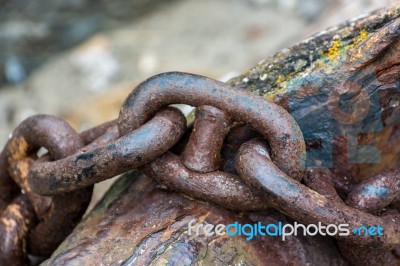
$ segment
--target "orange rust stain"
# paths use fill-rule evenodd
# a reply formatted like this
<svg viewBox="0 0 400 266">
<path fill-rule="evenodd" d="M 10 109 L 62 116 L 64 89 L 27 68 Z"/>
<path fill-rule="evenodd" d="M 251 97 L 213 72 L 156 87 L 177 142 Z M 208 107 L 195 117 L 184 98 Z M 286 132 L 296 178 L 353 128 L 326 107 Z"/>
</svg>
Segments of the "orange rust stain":
<svg viewBox="0 0 400 266">
<path fill-rule="evenodd" d="M 21 189 L 23 189 L 28 192 L 31 192 L 30 188 L 27 181 L 27 177 L 29 172 L 29 169 L 32 163 L 26 159 L 21 160 L 16 162 L 12 162 L 11 165 L 12 176 L 14 179 L 19 185 Z"/>
<path fill-rule="evenodd" d="M 10 144 L 9 149 L 11 157 L 12 160 L 15 161 L 21 160 L 25 158 L 27 153 L 28 145 L 27 141 L 23 137 L 19 137 L 14 139 L 13 139 Z"/>
</svg>

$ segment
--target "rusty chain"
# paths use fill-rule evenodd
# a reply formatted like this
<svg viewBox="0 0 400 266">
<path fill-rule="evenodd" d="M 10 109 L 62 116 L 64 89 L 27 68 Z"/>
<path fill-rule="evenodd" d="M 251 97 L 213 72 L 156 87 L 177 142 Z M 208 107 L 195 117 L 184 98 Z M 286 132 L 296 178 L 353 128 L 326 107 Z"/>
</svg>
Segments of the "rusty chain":
<svg viewBox="0 0 400 266">
<path fill-rule="evenodd" d="M 345 201 L 337 195 L 333 173 L 326 169 L 305 170 L 305 145 L 300 128 L 288 112 L 279 106 L 244 91 L 233 90 L 223 83 L 205 77 L 184 73 L 172 72 L 155 76 L 141 83 L 128 97 L 122 106 L 118 120 L 111 121 L 78 134 L 64 121 L 54 117 L 41 115 L 28 118 L 15 129 L 0 156 L 0 234 L 17 242 L 3 241 L 0 248 L 0 260 L 22 264 L 26 261 L 26 253 L 47 257 L 71 231 L 85 211 L 90 200 L 93 184 L 138 167 L 163 185 L 197 199 L 213 202 L 227 208 L 239 210 L 255 210 L 273 207 L 294 219 L 306 223 L 338 224 L 346 223 L 354 227 L 380 224 L 385 228 L 385 235 L 376 237 L 356 236 L 337 237 L 341 247 L 354 247 L 354 253 L 345 255 L 351 257 L 364 252 L 368 256 L 374 253 L 364 251 L 360 248 L 385 250 L 389 261 L 394 261 L 400 245 L 400 216 L 397 210 L 388 206 L 400 199 L 400 187 L 399 170 L 381 173 L 354 187 Z M 178 103 L 187 104 L 197 107 L 195 121 L 191 132 L 186 132 L 186 120 L 179 110 L 166 106 Z M 49 152 L 38 158 L 37 152 L 42 146 Z M 13 221 L 13 227 L 9 227 L 9 221 Z"/>
<path fill-rule="evenodd" d="M 18 239 L 18 245 L 2 247 L 11 254 L 16 252 L 20 254 L 26 254 L 26 244 L 31 254 L 39 256 L 49 256 L 54 250 L 72 230 L 84 213 L 91 199 L 92 187 L 66 194 L 60 194 L 53 197 L 46 197 L 32 192 L 28 184 L 28 172 L 36 159 L 39 148 L 44 146 L 50 153 L 39 160 L 51 158 L 57 160 L 72 154 L 84 145 L 83 141 L 75 131 L 64 121 L 53 116 L 39 115 L 29 118 L 24 121 L 15 129 L 0 156 L 0 164 L 5 174 L 1 176 L 4 181 L 21 189 L 22 195 L 17 197 L 12 209 L 9 204 L 2 217 L 0 223 L 0 231 L 6 240 L 2 243 L 6 245 L 13 239 Z M 34 217 L 38 220 L 35 224 L 30 214 L 26 220 L 20 218 L 15 220 L 15 228 L 31 227 L 23 234 L 17 230 L 10 230 L 10 218 L 5 217 L 8 211 L 17 217 L 17 212 L 25 213 L 28 209 L 26 199 L 29 201 L 34 212 Z M 8 261 L 7 255 L 2 252 L 0 256 L 1 261 Z M 20 261 L 26 260 L 26 256 L 20 256 Z M 22 240 L 28 232 L 27 239 Z"/>
</svg>

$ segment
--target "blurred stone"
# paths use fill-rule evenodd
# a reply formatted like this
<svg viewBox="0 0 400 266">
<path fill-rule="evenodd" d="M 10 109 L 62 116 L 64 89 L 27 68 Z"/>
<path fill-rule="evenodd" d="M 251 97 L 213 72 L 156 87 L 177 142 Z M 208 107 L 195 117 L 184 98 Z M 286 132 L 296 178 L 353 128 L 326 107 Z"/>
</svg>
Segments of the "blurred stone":
<svg viewBox="0 0 400 266">
<path fill-rule="evenodd" d="M 326 8 L 328 6 L 335 2 L 336 1 L 330 0 L 304 0 L 300 1 L 297 1 L 298 5 L 297 3 L 296 9 L 297 13 L 306 20 L 309 21 L 313 21 L 319 17 L 319 16 Z"/>
<path fill-rule="evenodd" d="M 164 1 L 160 0 L 98 1 L 89 0 L 55 1 L 47 0 L 33 1 L 9 0 L 1 2 L 0 17 L 0 86 L 6 83 L 14 84 L 20 82 L 36 68 L 55 54 L 81 42 L 98 31 L 122 25 L 140 17 L 161 4 L 166 5 L 170 4 L 172 0 Z M 23 60 L 18 61 L 19 69 L 23 69 L 24 73 L 17 71 L 15 67 L 10 70 L 7 64 L 10 53 Z"/>
<path fill-rule="evenodd" d="M 348 20 L 357 16 L 364 16 L 373 10 L 385 8 L 398 4 L 400 4 L 400 0 L 356 0 L 352 1 L 342 0 L 336 0 L 331 2 L 327 7 L 320 11 L 320 19 L 314 23 L 310 24 L 304 31 L 304 38 L 319 31 L 324 28 L 328 28 L 334 26 L 339 23 Z M 310 2 L 315 0 L 306 0 Z"/>
<path fill-rule="evenodd" d="M 26 75 L 25 69 L 22 65 L 20 60 L 15 56 L 11 56 L 6 60 L 5 67 L 5 75 L 6 79 L 9 83 L 16 84 L 20 83 L 21 82 L 25 79 Z"/>
<path fill-rule="evenodd" d="M 77 69 L 82 77 L 84 77 L 84 84 L 87 89 L 93 91 L 102 91 L 110 88 L 119 70 L 119 65 L 116 59 L 110 50 L 110 43 L 108 39 L 101 35 L 98 35 L 93 38 L 77 49 L 70 58 L 71 62 Z"/>
<path fill-rule="evenodd" d="M 145 75 L 147 75 L 154 72 L 154 71 L 157 67 L 158 63 L 158 61 L 157 57 L 153 54 L 149 53 L 145 53 L 139 57 L 138 63 L 138 67 L 139 71 Z"/>
</svg>

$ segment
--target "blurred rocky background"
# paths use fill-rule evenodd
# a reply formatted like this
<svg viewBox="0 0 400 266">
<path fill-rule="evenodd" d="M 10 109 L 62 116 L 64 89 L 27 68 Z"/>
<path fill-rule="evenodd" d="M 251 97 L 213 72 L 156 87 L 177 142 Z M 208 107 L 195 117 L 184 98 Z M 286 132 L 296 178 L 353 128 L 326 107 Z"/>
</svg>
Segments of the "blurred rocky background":
<svg viewBox="0 0 400 266">
<path fill-rule="evenodd" d="M 0 0 L 0 145 L 3 146 L 13 128 L 26 117 L 38 113 L 53 114 L 67 119 L 78 131 L 116 117 L 123 100 L 136 84 L 150 76 L 165 71 L 185 71 L 210 76 L 224 81 L 257 64 L 260 60 L 313 34 L 350 18 L 398 3 L 399 0 L 205 0 L 124 0 L 104 1 L 82 0 L 41 0 L 33 1 L 11 0 Z"/>
<path fill-rule="evenodd" d="M 26 77 L 52 56 L 83 41 L 97 32 L 118 27 L 125 23 L 129 23 L 141 17 L 161 4 L 169 5 L 173 0 L 123 0 L 109 1 L 75 0 L 66 1 L 58 0 L 43 0 L 33 1 L 11 0 L 2 0 L 0 12 L 0 31 L 1 49 L 0 53 L 1 65 L 0 84 L 9 83 L 14 84 L 22 82 Z"/>
</svg>

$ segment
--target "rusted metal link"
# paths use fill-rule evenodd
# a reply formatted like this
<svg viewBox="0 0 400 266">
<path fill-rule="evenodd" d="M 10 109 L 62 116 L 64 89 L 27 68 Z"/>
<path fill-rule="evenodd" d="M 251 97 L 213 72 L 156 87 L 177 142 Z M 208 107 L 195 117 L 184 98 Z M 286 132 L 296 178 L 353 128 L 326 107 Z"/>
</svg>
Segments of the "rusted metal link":
<svg viewBox="0 0 400 266">
<path fill-rule="evenodd" d="M 8 162 L 14 162 L 25 158 L 29 155 L 37 152 L 39 148 L 43 147 L 47 149 L 51 155 L 56 160 L 72 154 L 84 145 L 83 141 L 73 128 L 67 123 L 65 121 L 50 115 L 35 115 L 24 120 L 14 131 L 5 148 L 7 155 Z"/>
<path fill-rule="evenodd" d="M 393 202 L 400 200 L 400 169 L 393 169 L 395 170 L 386 171 L 378 174 L 372 177 L 358 185 L 354 187 L 350 193 L 347 198 L 347 204 L 361 210 L 371 213 L 379 213 L 383 208 L 387 206 Z"/>
<path fill-rule="evenodd" d="M 393 265 L 399 265 L 400 261 L 400 256 L 396 256 L 396 252 L 400 247 L 400 245 L 395 246 L 393 250 L 388 250 L 366 247 L 360 247 L 353 243 L 349 243 L 344 240 L 339 240 L 338 243 L 343 255 L 354 265 Z M 334 177 L 332 171 L 329 169 L 310 169 L 308 176 L 305 180 L 306 185 L 313 189 L 320 194 L 338 202 L 343 203 L 342 198 L 341 200 L 335 190 L 332 180 Z M 391 217 L 397 221 L 399 214 L 394 210 L 390 210 L 395 213 Z M 388 216 L 389 211 L 387 211 L 382 215 Z M 349 205 L 352 207 L 357 207 L 355 206 Z"/>
<path fill-rule="evenodd" d="M 238 150 L 242 144 L 252 139 L 262 137 L 259 133 L 250 128 L 249 126 L 241 124 L 234 124 L 231 128 L 225 140 L 221 150 L 221 158 L 220 169 L 225 172 L 237 175 L 237 172 L 235 166 L 236 155 Z"/>
<path fill-rule="evenodd" d="M 46 144 L 51 150 L 52 148 L 51 154 L 56 157 L 62 157 L 64 151 L 68 153 L 69 149 L 74 149 L 74 146 L 79 142 L 79 147 L 83 146 L 81 140 L 72 129 L 63 122 L 59 122 L 58 118 L 50 116 L 42 116 L 38 115 L 27 119 L 11 134 L 10 139 L 0 154 L 0 211 L 19 193 L 20 189 L 11 178 L 8 172 L 9 164 L 10 160 L 15 161 L 19 160 L 27 154 L 43 146 L 42 144 Z M 45 134 L 42 129 L 47 128 L 47 133 Z M 11 148 L 14 154 L 9 153 Z M 41 119 L 45 117 L 48 119 Z"/>
<path fill-rule="evenodd" d="M 146 165 L 142 168 L 147 175 L 153 178 L 160 183 L 176 191 L 181 192 L 186 195 L 198 199 L 213 202 L 226 208 L 241 210 L 255 210 L 268 208 L 267 203 L 263 197 L 255 193 L 237 176 L 219 171 L 215 171 L 210 173 L 200 173 L 187 169 L 182 163 L 178 156 L 170 152 L 168 152 Z"/>
<path fill-rule="evenodd" d="M 340 243 L 339 245 L 341 252 L 345 257 L 352 265 L 359 266 L 371 266 L 380 265 L 391 266 L 391 265 L 395 266 L 400 265 L 400 259 L 396 255 L 394 251 L 369 248 L 361 248 L 354 245 L 344 243 Z"/>
<path fill-rule="evenodd" d="M 253 94 L 244 91 L 234 90 L 224 83 L 201 76 L 186 73 L 170 72 L 154 76 L 138 85 L 125 101 L 121 109 L 118 121 L 120 133 L 124 135 L 136 129 L 149 119 L 161 108 L 170 104 L 182 103 L 194 106 L 210 105 L 224 111 L 229 117 L 233 118 L 238 122 L 246 123 L 259 132 L 266 138 L 271 146 L 272 160 L 287 174 L 297 180 L 301 180 L 305 174 L 304 168 L 305 164 L 305 145 L 301 131 L 297 124 L 287 111 L 279 106 Z"/>
<path fill-rule="evenodd" d="M 15 129 L 5 147 L 0 154 L 0 171 L 1 195 L 8 195 L 5 197 L 10 198 L 10 190 L 15 190 L 15 186 L 20 190 L 11 177 L 8 171 L 11 163 L 15 163 L 33 154 L 41 147 L 46 146 L 54 157 L 60 158 L 71 153 L 71 150 L 79 148 L 83 146 L 82 141 L 72 128 L 71 128 L 64 122 L 52 116 L 47 116 L 39 115 L 31 117 L 24 121 Z M 24 184 L 20 179 L 20 187 Z"/>
<path fill-rule="evenodd" d="M 361 247 L 352 243 L 346 241 L 340 240 L 338 242 L 340 249 L 342 253 L 353 265 L 359 266 L 390 265 L 400 265 L 400 255 L 396 253 L 400 249 L 400 245 L 395 246 L 392 250 L 388 250 L 370 247 Z M 391 210 L 387 211 L 381 215 L 388 219 L 392 219 L 394 223 L 395 222 L 399 223 L 400 221 L 399 213 L 395 210 Z"/>
<path fill-rule="evenodd" d="M 394 223 L 400 224 L 400 214 L 398 210 L 394 209 L 386 209 L 387 206 L 400 198 L 400 189 L 399 169 L 394 169 L 396 170 L 385 171 L 374 176 L 354 187 L 349 194 L 346 200 L 347 205 L 372 214 L 378 214 Z M 396 254 L 400 247 L 400 243 L 391 250 L 386 250 L 370 248 L 363 248 L 345 241 L 340 241 L 339 245 L 343 253 L 350 262 L 356 265 L 400 265 L 400 254 Z"/>
<path fill-rule="evenodd" d="M 52 197 L 52 203 L 46 214 L 40 219 L 42 220 L 32 231 L 29 238 L 29 244 L 31 254 L 49 256 L 60 243 L 69 235 L 80 220 L 85 212 L 90 202 L 93 190 L 92 186 L 74 192 L 57 195 Z"/>
<path fill-rule="evenodd" d="M 50 116 L 38 116 L 26 120 L 15 130 L 5 149 L 0 155 L 0 184 L 8 184 L 6 197 L 0 198 L 0 208 L 9 202 L 16 182 L 32 204 L 40 223 L 29 234 L 29 251 L 35 254 L 48 255 L 63 239 L 78 221 L 90 200 L 91 185 L 138 167 L 163 185 L 194 198 L 213 202 L 226 208 L 238 210 L 257 210 L 272 207 L 303 223 L 348 224 L 351 229 L 361 226 L 378 225 L 384 227 L 385 235 L 373 237 L 354 235 L 338 236 L 341 247 L 355 248 L 347 255 L 353 263 L 360 263 L 355 258 L 357 254 L 368 257 L 362 249 L 368 250 L 374 248 L 381 250 L 383 255 L 376 262 L 396 262 L 396 252 L 387 251 L 400 246 L 400 215 L 393 209 L 381 211 L 390 204 L 400 199 L 400 170 L 380 174 L 354 188 L 344 203 L 335 190 L 333 173 L 328 169 L 313 169 L 305 171 L 305 146 L 302 134 L 295 120 L 282 108 L 261 98 L 243 91 L 233 90 L 223 83 L 205 77 L 184 73 L 172 72 L 155 76 L 143 82 L 131 93 L 122 106 L 118 120 L 111 121 L 78 134 L 63 121 Z M 181 139 L 186 129 L 186 121 L 181 112 L 167 105 L 181 103 L 198 107 L 194 125 L 185 147 L 178 149 L 179 156 L 169 151 Z M 49 154 L 37 159 L 36 152 L 41 146 L 49 150 Z M 269 142 L 255 138 L 261 136 Z M 37 193 L 54 197 L 38 196 Z M 231 125 L 235 121 L 243 124 Z M 302 179 L 306 185 L 301 184 Z"/>
<path fill-rule="evenodd" d="M 203 200 L 210 201 L 227 208 L 239 210 L 254 210 L 267 208 L 266 203 L 262 196 L 252 192 L 250 188 L 245 184 L 241 180 L 237 175 L 216 171 L 220 166 L 220 151 L 225 137 L 229 130 L 231 122 L 230 118 L 222 111 L 214 107 L 208 106 L 199 106 L 196 111 L 194 126 L 189 139 L 180 156 L 168 152 L 143 167 L 145 173 L 155 179 L 160 183 L 176 191 L 183 193 L 188 196 Z M 243 130 L 247 133 L 249 130 Z"/>
<path fill-rule="evenodd" d="M 400 257 L 396 253 L 400 246 L 395 246 L 393 250 L 381 249 L 361 246 L 361 247 L 356 244 L 343 240 L 338 240 L 338 244 L 342 253 L 352 264 L 358 266 L 371 265 L 399 265 L 400 261 Z M 306 185 L 325 197 L 340 203 L 345 204 L 337 194 L 332 181 L 334 175 L 331 169 L 309 169 L 308 174 L 304 181 Z M 390 210 L 395 214 L 388 217 L 389 211 L 386 211 L 383 215 L 387 216 L 386 219 L 392 219 L 392 222 L 399 221 L 399 213 L 394 210 Z M 356 207 L 349 204 L 350 207 Z"/>
<path fill-rule="evenodd" d="M 13 162 L 9 168 L 9 172 L 12 177 L 18 184 L 21 190 L 27 197 L 31 203 L 37 217 L 43 217 L 47 212 L 52 204 L 52 198 L 50 197 L 40 195 L 33 192 L 30 188 L 28 184 L 27 179 L 28 172 L 31 167 L 35 162 L 37 160 L 30 157 L 25 158 L 27 159 L 18 160 L 20 161 Z"/>
<path fill-rule="evenodd" d="M 119 138 L 115 141 L 104 145 L 95 145 L 92 150 L 84 148 L 72 155 L 60 160 L 52 162 L 44 162 L 36 164 L 30 169 L 28 180 L 29 185 L 33 191 L 42 195 L 52 195 L 72 191 L 89 186 L 93 184 L 112 177 L 142 165 L 154 159 L 164 153 L 169 149 L 180 139 L 186 128 L 186 122 L 185 118 L 180 111 L 171 107 L 167 107 L 156 114 L 155 117 L 138 129 Z"/>
<path fill-rule="evenodd" d="M 85 149 L 91 149 L 98 146 L 105 145 L 109 143 L 114 141 L 119 138 L 119 134 L 118 125 L 115 123 L 113 123 L 110 127 L 105 130 L 102 135 L 97 136 L 97 138 L 91 141 L 85 147 Z"/>
<path fill-rule="evenodd" d="M 8 163 L 3 150 L 0 154 L 0 216 L 3 212 L 11 202 L 20 192 L 20 190 L 16 183 L 10 177 L 7 170 L 7 165 Z"/>
<path fill-rule="evenodd" d="M 338 195 L 334 187 L 333 181 L 334 175 L 330 169 L 324 168 L 319 168 L 315 169 L 309 169 L 308 172 L 307 176 L 304 180 L 305 185 L 314 190 L 320 194 L 332 200 L 338 201 L 342 201 L 342 200 Z"/>
<path fill-rule="evenodd" d="M 298 180 L 302 179 L 304 171 L 302 163 L 305 155 L 305 148 L 302 135 L 296 123 L 286 111 L 275 105 L 264 100 L 240 91 L 233 91 L 224 84 L 204 77 L 183 73 L 167 73 L 152 78 L 139 85 L 128 98 L 121 109 L 119 120 L 119 129 L 122 134 L 140 125 L 160 107 L 174 103 L 183 103 L 198 106 L 195 122 L 190 138 L 180 157 L 168 153 L 145 166 L 145 171 L 164 185 L 196 198 L 204 200 L 209 200 L 225 207 L 242 210 L 266 208 L 263 198 L 243 184 L 237 176 L 216 171 L 220 165 L 220 152 L 223 141 L 229 130 L 232 116 L 237 121 L 247 123 L 263 134 L 270 141 L 271 149 L 281 168 L 293 174 Z M 211 104 L 216 107 L 206 105 Z"/>
<path fill-rule="evenodd" d="M 2 265 L 12 265 L 19 266 L 28 265 L 27 250 L 27 241 L 30 230 L 36 222 L 36 218 L 31 205 L 28 199 L 25 195 L 22 194 L 18 196 L 9 204 L 0 217 L 0 234 L 1 238 L 0 247 L 0 261 Z"/>
<path fill-rule="evenodd" d="M 64 194 L 51 198 L 38 195 L 32 192 L 27 184 L 27 178 L 30 167 L 34 164 L 32 160 L 37 158 L 36 152 L 42 147 L 46 148 L 49 152 L 48 159 L 59 159 L 72 154 L 84 145 L 78 134 L 64 121 L 55 117 L 46 115 L 37 115 L 24 120 L 13 132 L 3 151 L 2 164 L 8 171 L 7 175 L 1 178 L 12 178 L 26 194 L 32 205 L 39 222 L 29 233 L 29 252 L 34 255 L 45 256 L 50 255 L 61 242 L 71 231 L 76 224 L 81 218 L 88 205 L 91 198 L 92 188 L 84 190 L 76 191 L 70 194 Z"/>
<path fill-rule="evenodd" d="M 32 192 L 27 184 L 27 178 L 29 169 L 35 162 L 30 158 L 18 162 L 13 164 L 10 171 L 11 175 L 15 179 L 21 180 L 21 186 L 33 207 L 36 215 L 40 222 L 30 231 L 28 243 L 29 250 L 31 254 L 43 256 L 49 256 L 54 250 L 72 230 L 81 218 L 90 202 L 92 193 L 92 187 L 66 194 L 57 195 L 52 197 L 42 196 Z"/>
<path fill-rule="evenodd" d="M 220 152 L 224 139 L 230 128 L 231 120 L 223 111 L 211 106 L 199 106 L 196 110 L 194 125 L 190 138 L 181 155 L 181 161 L 187 168 L 193 171 L 204 173 L 215 171 L 219 169 L 220 157 Z"/>
<path fill-rule="evenodd" d="M 327 197 L 320 194 L 289 177 L 271 161 L 268 150 L 261 140 L 252 140 L 242 145 L 237 155 L 236 167 L 239 174 L 248 185 L 258 191 L 266 193 L 265 197 L 270 205 L 289 216 L 301 222 L 318 224 L 320 221 L 323 225 L 332 224 L 349 224 L 349 228 L 357 228 L 361 226 L 374 226 L 381 225 L 384 229 L 384 235 L 372 237 L 368 236 L 349 235 L 345 237 L 346 241 L 361 246 L 365 246 L 386 249 L 390 249 L 400 244 L 400 221 L 384 216 L 378 217 L 348 206 L 342 202 L 334 201 Z"/>
<path fill-rule="evenodd" d="M 81 132 L 79 135 L 86 146 L 87 145 L 91 143 L 95 140 L 97 139 L 105 133 L 112 127 L 116 126 L 117 124 L 117 119 L 116 119 L 106 122 L 94 127 Z"/>
</svg>

